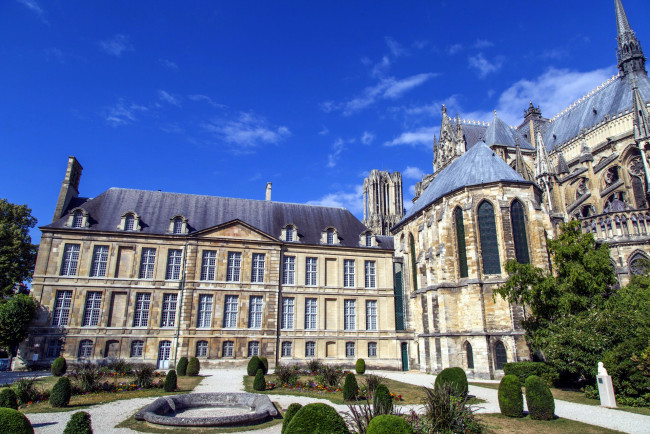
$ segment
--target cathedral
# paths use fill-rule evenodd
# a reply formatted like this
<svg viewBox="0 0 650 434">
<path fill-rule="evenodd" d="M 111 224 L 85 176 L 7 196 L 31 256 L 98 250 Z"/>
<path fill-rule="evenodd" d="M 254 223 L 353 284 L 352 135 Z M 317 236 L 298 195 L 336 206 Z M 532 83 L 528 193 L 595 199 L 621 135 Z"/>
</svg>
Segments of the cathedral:
<svg viewBox="0 0 650 434">
<path fill-rule="evenodd" d="M 43 232 L 31 290 L 42 307 L 19 351 L 18 364 L 48 363 L 61 354 L 70 360 L 93 360 L 115 357 L 153 363 L 165 370 L 181 356 L 197 357 L 210 366 L 243 365 L 251 355 L 267 356 L 272 363 L 303 363 L 311 358 L 352 366 L 357 357 L 365 358 L 368 367 L 433 372 L 459 365 L 473 378 L 499 378 L 506 362 L 529 360 L 531 356 L 520 322 L 526 315 L 526 307 L 507 303 L 493 292 L 506 281 L 505 262 L 515 260 L 548 270 L 550 266 L 546 241 L 555 236 L 561 223 L 577 219 L 582 229 L 611 247 L 611 266 L 622 286 L 639 270 L 639 260 L 650 258 L 650 212 L 648 208 L 650 120 L 648 113 L 650 86 L 642 48 L 631 27 L 620 0 L 615 0 L 619 73 L 553 117 L 547 117 L 531 101 L 519 126 L 511 127 L 495 112 L 491 122 L 470 121 L 450 116 L 443 105 L 440 137 L 433 137 L 433 170 L 416 185 L 412 206 L 404 211 L 401 173 L 372 170 L 363 185 L 364 214 L 362 223 L 346 209 L 274 202 L 268 185 L 266 201 L 111 188 L 93 198 L 79 196 L 82 165 L 70 156 L 52 222 L 40 228 Z"/>
</svg>

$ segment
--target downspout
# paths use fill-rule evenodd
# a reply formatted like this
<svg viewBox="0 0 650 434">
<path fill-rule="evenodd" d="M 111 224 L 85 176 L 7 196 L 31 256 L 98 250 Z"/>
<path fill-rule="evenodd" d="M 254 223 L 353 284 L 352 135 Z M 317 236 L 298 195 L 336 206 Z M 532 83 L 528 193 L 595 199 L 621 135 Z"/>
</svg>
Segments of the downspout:
<svg viewBox="0 0 650 434">
<path fill-rule="evenodd" d="M 187 254 L 188 242 L 186 238 L 184 249 L 183 247 L 182 267 L 181 274 L 181 279 L 179 283 L 180 295 L 180 300 L 177 307 L 178 311 L 178 319 L 176 329 L 175 336 L 174 349 L 175 347 L 174 356 L 174 368 L 177 364 L 178 345 L 180 330 L 181 318 L 183 310 L 182 310 L 184 290 L 186 278 L 186 266 Z"/>
<path fill-rule="evenodd" d="M 283 269 L 284 245 L 281 245 L 280 254 L 279 267 L 280 269 L 278 281 L 277 311 L 276 330 L 275 367 L 279 362 L 280 338 L 281 329 L 282 311 L 282 277 Z"/>
</svg>

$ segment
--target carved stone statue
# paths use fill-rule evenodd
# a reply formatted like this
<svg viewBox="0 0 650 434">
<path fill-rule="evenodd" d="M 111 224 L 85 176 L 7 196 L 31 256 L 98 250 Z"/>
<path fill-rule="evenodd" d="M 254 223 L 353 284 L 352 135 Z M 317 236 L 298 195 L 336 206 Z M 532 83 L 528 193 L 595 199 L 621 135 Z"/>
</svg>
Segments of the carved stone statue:
<svg viewBox="0 0 650 434">
<path fill-rule="evenodd" d="M 598 374 L 596 375 L 608 375 L 606 368 L 604 366 L 603 362 L 598 362 Z"/>
</svg>

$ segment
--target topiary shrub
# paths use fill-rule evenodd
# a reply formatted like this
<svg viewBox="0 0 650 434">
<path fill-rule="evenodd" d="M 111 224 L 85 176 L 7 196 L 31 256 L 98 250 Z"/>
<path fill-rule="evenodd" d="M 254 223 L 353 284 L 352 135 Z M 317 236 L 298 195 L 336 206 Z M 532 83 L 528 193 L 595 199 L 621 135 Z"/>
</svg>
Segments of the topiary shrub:
<svg viewBox="0 0 650 434">
<path fill-rule="evenodd" d="M 519 377 L 511 374 L 503 377 L 499 385 L 498 392 L 498 398 L 500 410 L 503 415 L 510 417 L 523 417 L 523 397 Z"/>
<path fill-rule="evenodd" d="M 526 379 L 525 385 L 526 389 L 526 398 L 529 414 L 531 419 L 540 420 L 548 420 L 553 419 L 555 406 L 553 396 L 549 388 L 543 380 L 537 376 L 531 376 Z"/>
<path fill-rule="evenodd" d="M 545 363 L 541 362 L 524 361 L 520 362 L 505 363 L 503 369 L 505 375 L 516 375 L 522 384 L 524 384 L 527 378 L 532 375 L 536 375 L 542 378 L 547 385 L 551 386 L 560 378 L 556 370 L 551 366 Z"/>
<path fill-rule="evenodd" d="M 379 384 L 375 389 L 372 399 L 374 411 L 375 415 L 383 415 L 391 414 L 393 409 L 393 399 L 390 393 L 388 388 L 383 384 Z"/>
<path fill-rule="evenodd" d="M 186 375 L 191 376 L 196 376 L 199 374 L 200 370 L 200 364 L 198 358 L 194 357 L 192 357 L 189 361 L 187 366 Z"/>
<path fill-rule="evenodd" d="M 91 417 L 89 413 L 83 411 L 79 411 L 81 412 L 74 413 L 69 421 L 66 426 L 62 434 L 92 434 L 93 432 L 91 424 Z"/>
<path fill-rule="evenodd" d="M 357 397 L 358 389 L 358 384 L 355 375 L 352 373 L 348 373 L 346 376 L 343 388 L 343 396 L 344 400 L 352 400 Z"/>
<path fill-rule="evenodd" d="M 446 368 L 441 371 L 436 378 L 434 385 L 434 388 L 438 388 L 444 384 L 449 384 L 451 387 L 454 395 L 463 397 L 467 395 L 468 391 L 468 383 L 466 375 L 463 369 L 458 367 L 451 368 Z"/>
<path fill-rule="evenodd" d="M 262 369 L 261 368 L 257 370 L 253 384 L 253 389 L 257 391 L 264 391 L 266 388 L 266 384 L 264 374 Z"/>
<path fill-rule="evenodd" d="M 358 375 L 359 374 L 364 374 L 366 369 L 366 365 L 364 359 L 361 358 L 356 361 L 355 369 Z"/>
<path fill-rule="evenodd" d="M 11 408 L 17 410 L 18 408 L 17 396 L 13 389 L 9 388 L 4 388 L 0 393 L 0 407 L 5 408 Z"/>
<path fill-rule="evenodd" d="M 67 370 L 67 365 L 66 361 L 64 357 L 57 357 L 52 364 L 51 368 L 51 372 L 53 376 L 59 377 L 65 374 Z"/>
<path fill-rule="evenodd" d="M 284 434 L 350 434 L 343 419 L 334 408 L 326 404 L 320 403 L 313 403 L 305 406 L 298 410 L 298 411 L 291 420 Z"/>
<path fill-rule="evenodd" d="M 380 415 L 374 417 L 369 424 L 366 433 L 369 434 L 413 434 L 413 430 L 409 423 L 401 417 L 394 415 Z"/>
<path fill-rule="evenodd" d="M 264 375 L 267 375 L 268 373 L 268 366 L 269 368 L 268 359 L 265 357 L 259 357 L 259 359 L 263 366 L 263 371 Z"/>
<path fill-rule="evenodd" d="M 248 376 L 255 376 L 257 372 L 258 369 L 263 369 L 263 366 L 258 356 L 252 356 L 248 363 L 247 368 L 247 372 Z"/>
<path fill-rule="evenodd" d="M 178 362 L 177 365 L 176 370 L 177 376 L 185 376 L 186 374 L 187 369 L 188 365 L 188 361 L 187 357 L 181 357 Z"/>
<path fill-rule="evenodd" d="M 165 379 L 164 386 L 164 390 L 167 392 L 172 392 L 176 390 L 177 388 L 177 375 L 175 370 L 171 369 L 167 374 Z"/>
<path fill-rule="evenodd" d="M 0 427 L 2 427 L 3 432 L 15 434 L 33 434 L 34 431 L 29 420 L 20 412 L 16 410 L 8 408 L 0 408 Z"/>
<path fill-rule="evenodd" d="M 57 381 L 51 391 L 49 401 L 52 407 L 64 407 L 68 405 L 72 394 L 71 381 L 66 377 L 60 377 Z"/>
<path fill-rule="evenodd" d="M 285 433 L 290 422 L 295 415 L 302 407 L 302 405 L 298 403 L 292 403 L 288 408 L 284 415 L 284 417 L 281 432 L 283 434 Z"/>
</svg>

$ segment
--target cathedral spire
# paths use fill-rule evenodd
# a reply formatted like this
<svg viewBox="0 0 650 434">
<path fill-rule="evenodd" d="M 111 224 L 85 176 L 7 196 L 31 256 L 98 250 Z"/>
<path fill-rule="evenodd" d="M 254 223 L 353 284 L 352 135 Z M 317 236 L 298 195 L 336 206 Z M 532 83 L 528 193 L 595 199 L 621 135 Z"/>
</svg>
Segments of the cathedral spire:
<svg viewBox="0 0 650 434">
<path fill-rule="evenodd" d="M 619 70 L 625 75 L 632 72 L 641 71 L 647 75 L 645 67 L 645 58 L 640 44 L 630 26 L 624 9 L 621 0 L 615 0 L 615 5 L 617 25 L 617 31 L 618 53 L 617 52 Z"/>
<path fill-rule="evenodd" d="M 645 103 L 640 94 L 636 81 L 634 79 L 633 83 L 634 115 L 633 127 L 634 129 L 634 136 L 637 143 L 650 141 L 650 127 L 649 123 L 650 121 Z"/>
<path fill-rule="evenodd" d="M 536 154 L 535 177 L 539 179 L 540 178 L 555 174 L 550 164 L 548 154 L 541 134 L 538 128 L 536 134 L 536 141 L 537 143 Z"/>
</svg>

